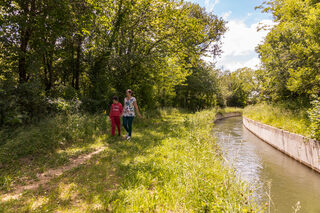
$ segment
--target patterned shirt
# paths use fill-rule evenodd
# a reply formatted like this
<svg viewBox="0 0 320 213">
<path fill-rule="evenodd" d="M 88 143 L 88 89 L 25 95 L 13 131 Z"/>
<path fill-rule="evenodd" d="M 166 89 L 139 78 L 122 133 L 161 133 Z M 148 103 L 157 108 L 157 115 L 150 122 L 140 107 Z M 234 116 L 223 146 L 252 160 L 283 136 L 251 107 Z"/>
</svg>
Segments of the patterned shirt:
<svg viewBox="0 0 320 213">
<path fill-rule="evenodd" d="M 123 116 L 126 117 L 134 117 L 135 115 L 134 106 L 134 102 L 136 102 L 136 99 L 133 97 L 132 97 L 128 100 L 126 97 L 124 100 L 124 111 Z"/>
</svg>

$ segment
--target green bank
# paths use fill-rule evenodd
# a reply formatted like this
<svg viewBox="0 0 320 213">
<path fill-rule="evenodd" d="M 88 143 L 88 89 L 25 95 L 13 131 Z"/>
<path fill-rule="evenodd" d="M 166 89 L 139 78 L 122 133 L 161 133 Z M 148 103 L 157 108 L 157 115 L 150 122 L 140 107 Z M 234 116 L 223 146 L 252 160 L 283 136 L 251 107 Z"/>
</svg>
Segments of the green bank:
<svg viewBox="0 0 320 213">
<path fill-rule="evenodd" d="M 311 131 L 310 127 L 311 123 L 306 108 L 301 108 L 291 109 L 282 105 L 271 105 L 264 103 L 253 105 L 249 106 L 244 109 L 243 115 L 248 118 L 257 121 L 294 133 L 302 135 L 307 137 L 311 137 Z"/>
<path fill-rule="evenodd" d="M 34 191 L 26 191 L 17 199 L 1 201 L 1 210 L 7 212 L 27 211 L 40 212 L 50 211 L 69 212 L 169 212 L 255 212 L 260 210 L 252 201 L 252 195 L 246 183 L 238 179 L 232 169 L 224 164 L 219 149 L 215 143 L 212 133 L 212 129 L 217 110 L 206 110 L 193 114 L 175 109 L 166 109 L 151 113 L 143 119 L 134 121 L 134 136 L 132 140 L 128 141 L 102 134 L 98 137 L 91 137 L 91 147 L 106 146 L 105 151 L 95 156 L 87 163 L 69 171 L 45 185 Z M 89 146 L 82 145 L 83 152 Z M 77 145 L 71 145 L 66 150 Z M 56 150 L 62 150 L 61 146 Z M 235 111 L 231 109 L 225 111 Z"/>
</svg>

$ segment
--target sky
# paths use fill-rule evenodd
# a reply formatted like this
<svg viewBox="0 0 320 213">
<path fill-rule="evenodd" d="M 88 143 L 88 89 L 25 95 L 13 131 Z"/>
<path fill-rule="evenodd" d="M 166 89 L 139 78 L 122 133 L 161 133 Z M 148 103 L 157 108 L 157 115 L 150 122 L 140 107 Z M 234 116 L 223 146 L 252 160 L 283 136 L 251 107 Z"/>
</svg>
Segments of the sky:
<svg viewBox="0 0 320 213">
<path fill-rule="evenodd" d="M 213 12 L 214 14 L 224 18 L 228 22 L 227 25 L 228 30 L 225 35 L 222 41 L 223 42 L 222 49 L 223 52 L 220 58 L 216 59 L 217 65 L 216 63 L 217 68 L 221 68 L 224 70 L 234 71 L 243 67 L 249 67 L 255 69 L 260 63 L 258 55 L 255 51 L 255 47 L 262 42 L 264 37 L 267 35 L 268 31 L 257 31 L 257 27 L 261 24 L 273 25 L 272 16 L 269 14 L 264 14 L 259 10 L 255 10 L 255 7 L 260 5 L 265 0 L 188 0 L 194 3 L 197 3 L 209 12 Z M 212 58 L 209 57 L 204 59 L 207 61 L 212 61 Z"/>
</svg>

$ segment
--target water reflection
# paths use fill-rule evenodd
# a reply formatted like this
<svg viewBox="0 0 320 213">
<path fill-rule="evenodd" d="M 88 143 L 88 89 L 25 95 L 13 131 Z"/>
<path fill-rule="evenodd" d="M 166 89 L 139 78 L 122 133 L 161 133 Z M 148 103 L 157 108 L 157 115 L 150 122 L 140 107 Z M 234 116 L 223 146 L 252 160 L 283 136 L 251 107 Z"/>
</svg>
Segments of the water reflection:
<svg viewBox="0 0 320 213">
<path fill-rule="evenodd" d="M 315 213 L 320 213 L 320 175 L 280 152 L 262 141 L 242 126 L 242 117 L 236 117 L 223 120 L 216 123 L 214 130 L 218 143 L 222 150 L 224 158 L 232 164 L 239 175 L 255 186 L 257 200 L 262 203 L 267 202 L 268 186 L 268 182 L 271 182 L 272 212 L 293 212 L 293 206 L 299 201 L 301 204 L 301 210 L 298 212 Z"/>
</svg>

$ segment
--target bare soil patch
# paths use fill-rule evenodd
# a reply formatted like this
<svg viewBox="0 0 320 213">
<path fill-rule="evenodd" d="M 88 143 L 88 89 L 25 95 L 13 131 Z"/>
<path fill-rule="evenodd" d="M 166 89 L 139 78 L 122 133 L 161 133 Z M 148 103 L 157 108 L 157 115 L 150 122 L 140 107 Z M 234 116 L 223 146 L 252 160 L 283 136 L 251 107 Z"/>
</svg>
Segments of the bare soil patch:
<svg viewBox="0 0 320 213">
<path fill-rule="evenodd" d="M 34 190 L 38 188 L 39 186 L 43 186 L 47 184 L 48 182 L 54 178 L 58 177 L 63 174 L 63 173 L 72 169 L 79 166 L 79 165 L 83 164 L 92 158 L 93 156 L 98 154 L 105 150 L 105 147 L 101 147 L 95 151 L 88 154 L 83 154 L 76 158 L 70 160 L 69 164 L 54 169 L 50 169 L 47 171 L 43 173 L 37 174 L 38 181 L 32 181 L 28 182 L 24 185 L 19 185 L 15 186 L 13 190 L 10 192 L 6 194 L 0 196 L 1 201 L 6 201 L 12 199 L 17 199 L 21 196 L 24 191 L 29 190 Z"/>
</svg>

